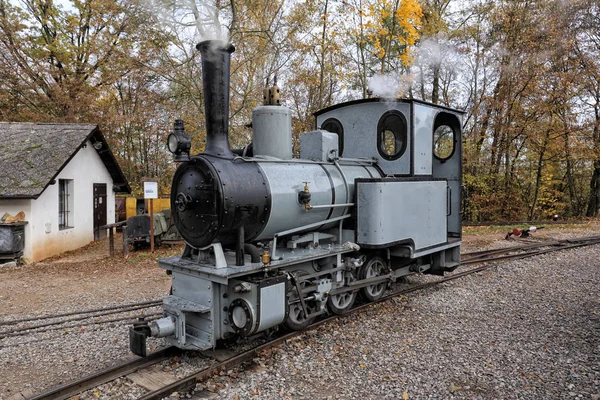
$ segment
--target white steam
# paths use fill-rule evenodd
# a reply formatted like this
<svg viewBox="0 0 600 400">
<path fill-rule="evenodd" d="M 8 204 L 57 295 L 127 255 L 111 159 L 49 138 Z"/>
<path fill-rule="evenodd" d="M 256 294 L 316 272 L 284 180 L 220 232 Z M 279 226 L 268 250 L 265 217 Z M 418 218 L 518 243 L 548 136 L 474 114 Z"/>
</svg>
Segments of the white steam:
<svg viewBox="0 0 600 400">
<path fill-rule="evenodd" d="M 191 15 L 196 26 L 196 31 L 199 36 L 199 41 L 210 40 L 218 40 L 223 42 L 227 42 L 229 38 L 228 35 L 220 21 L 220 10 L 215 3 L 210 5 L 208 1 L 184 0 L 184 4 L 191 13 Z"/>
<path fill-rule="evenodd" d="M 151 0 L 148 4 L 164 26 L 181 38 L 186 38 L 193 42 L 199 42 L 207 40 L 218 40 L 225 43 L 229 41 L 229 35 L 226 27 L 227 11 L 229 11 L 218 6 L 216 0 L 177 0 L 173 1 L 165 0 Z"/>
<path fill-rule="evenodd" d="M 414 49 L 413 53 L 415 56 L 415 66 L 422 68 L 442 68 L 452 70 L 454 69 L 454 63 L 459 61 L 461 58 L 456 50 L 454 45 L 449 41 L 445 35 L 441 34 L 421 41 L 418 46 Z"/>
<path fill-rule="evenodd" d="M 414 56 L 414 62 L 409 74 L 402 74 L 398 72 L 384 75 L 375 75 L 370 78 L 368 84 L 369 91 L 376 97 L 380 97 L 386 99 L 392 99 L 405 96 L 411 88 L 414 89 L 413 84 L 416 83 L 427 86 L 432 78 L 432 70 L 445 71 L 447 76 L 453 76 L 455 67 L 459 62 L 461 58 L 455 48 L 443 34 L 438 36 L 423 40 L 412 50 L 411 55 Z"/>
<path fill-rule="evenodd" d="M 376 97 L 380 97 L 386 99 L 392 99 L 404 96 L 410 87 L 412 79 L 409 75 L 391 74 L 386 75 L 375 75 L 370 78 L 368 84 L 368 90 Z"/>
</svg>

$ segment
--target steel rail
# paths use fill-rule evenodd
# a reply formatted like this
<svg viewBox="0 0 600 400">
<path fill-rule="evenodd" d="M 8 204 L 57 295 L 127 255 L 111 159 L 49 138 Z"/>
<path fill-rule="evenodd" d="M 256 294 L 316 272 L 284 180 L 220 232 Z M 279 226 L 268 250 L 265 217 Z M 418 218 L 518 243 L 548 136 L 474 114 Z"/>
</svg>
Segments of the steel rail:
<svg viewBox="0 0 600 400">
<path fill-rule="evenodd" d="M 600 243 L 600 236 L 593 236 L 589 237 L 585 237 L 573 239 L 557 240 L 548 241 L 525 245 L 509 247 L 500 249 L 487 250 L 469 253 L 465 253 L 461 254 L 461 265 L 468 265 L 468 263 L 482 262 L 495 259 L 485 258 L 487 257 L 498 254 L 510 253 L 516 251 L 528 250 L 537 248 L 550 247 L 557 247 L 561 250 L 570 244 L 579 244 L 583 245 Z M 497 259 L 507 259 L 512 258 L 509 256 L 505 256 L 502 258 Z M 466 255 L 467 259 L 463 259 Z"/>
<path fill-rule="evenodd" d="M 468 257 L 467 259 L 471 260 L 476 257 L 489 256 L 489 255 L 506 253 L 519 250 L 536 248 L 540 247 L 553 246 L 559 245 L 567 243 L 576 243 L 590 241 L 595 241 L 600 239 L 600 235 L 598 236 L 580 237 L 571 239 L 551 240 L 540 242 L 509 247 L 496 249 L 478 251 L 466 253 L 461 253 L 461 258 Z"/>
<path fill-rule="evenodd" d="M 105 316 L 107 315 L 120 314 L 128 312 L 135 311 L 142 309 L 156 307 L 161 303 L 153 305 L 131 307 L 123 309 L 104 312 L 91 315 L 84 315 L 84 316 L 46 323 L 32 326 L 26 326 L 21 328 L 17 328 L 0 332 L 0 339 L 17 334 L 21 334 L 26 331 L 34 331 L 28 333 L 42 332 L 46 330 L 37 330 L 39 329 L 59 325 L 63 325 L 70 322 L 79 321 Z M 80 324 L 68 326 L 69 327 L 82 325 Z M 110 322 L 110 320 L 106 320 L 105 322 Z M 102 324 L 102 321 L 98 322 Z M 58 328 L 62 329 L 63 327 Z"/>
<path fill-rule="evenodd" d="M 467 221 L 462 222 L 462 227 L 471 227 L 494 226 L 499 227 L 501 226 L 512 227 L 515 225 L 530 225 L 538 226 L 542 225 L 546 226 L 559 225 L 579 225 L 586 224 L 588 221 L 580 221 L 575 220 L 571 221 L 567 220 L 557 221 L 540 220 L 536 221 L 514 220 L 516 221 L 485 221 L 481 222 Z"/>
<path fill-rule="evenodd" d="M 27 400 L 63 400 L 95 387 L 123 376 L 158 363 L 176 355 L 181 353 L 181 350 L 173 346 L 150 353 L 146 358 L 139 358 L 110 367 L 93 374 L 46 391 L 30 398 Z"/>
<path fill-rule="evenodd" d="M 9 337 L 13 337 L 29 335 L 46 332 L 54 330 L 61 330 L 69 328 L 75 328 L 87 326 L 92 325 L 99 325 L 111 323 L 115 322 L 128 321 L 132 323 L 137 320 L 137 316 L 128 316 L 126 317 L 113 318 L 99 321 L 93 321 L 85 323 L 73 324 L 65 326 L 59 326 L 49 327 L 45 329 L 39 329 L 31 331 L 28 330 L 39 328 L 39 327 L 24 328 L 21 330 L 17 330 L 13 332 L 4 332 L 0 333 L 0 340 Z M 156 319 L 162 316 L 162 312 L 159 314 L 155 313 L 147 316 L 146 320 L 150 321 Z M 82 318 L 78 320 L 88 319 L 86 318 Z M 72 321 L 64 321 L 64 323 L 70 322 Z"/>
<path fill-rule="evenodd" d="M 162 303 L 162 300 L 154 300 L 152 301 L 132 303 L 93 309 L 81 311 L 67 312 L 69 313 L 54 314 L 22 319 L 4 321 L 0 321 L 0 326 L 7 325 L 13 325 L 25 322 L 29 322 L 34 321 L 45 319 L 52 319 L 65 317 L 69 316 L 86 314 L 118 309 L 136 306 L 149 305 L 158 305 Z"/>
<path fill-rule="evenodd" d="M 15 342 L 7 344 L 0 344 L 0 349 L 19 346 L 39 342 L 56 340 L 56 336 L 49 336 L 44 338 L 35 338 L 21 342 Z M 110 321 L 102 321 L 103 322 L 89 323 L 77 325 L 74 327 L 86 327 L 85 332 L 87 333 L 99 331 L 106 329 L 106 328 L 102 326 L 105 322 L 108 323 Z M 120 325 L 130 326 L 139 320 L 139 317 L 127 320 L 124 318 L 119 321 L 111 321 L 113 323 L 113 327 Z M 59 331 L 65 327 L 60 328 L 49 328 L 45 330 L 28 333 L 25 335 L 14 335 L 19 336 L 33 335 L 38 332 Z M 144 319 L 147 321 L 152 321 L 160 318 L 164 315 L 162 314 L 155 314 Z M 68 333 L 77 334 L 83 333 L 80 331 L 74 330 Z M 60 336 L 64 336 L 63 332 Z"/>
<path fill-rule="evenodd" d="M 461 253 L 461 260 L 470 260 L 487 256 L 498 254 L 502 254 L 517 251 L 549 246 L 559 245 L 560 241 L 552 240 L 551 241 L 547 241 L 530 244 L 526 244 L 515 246 L 510 247 L 487 250 L 465 253 Z"/>
</svg>

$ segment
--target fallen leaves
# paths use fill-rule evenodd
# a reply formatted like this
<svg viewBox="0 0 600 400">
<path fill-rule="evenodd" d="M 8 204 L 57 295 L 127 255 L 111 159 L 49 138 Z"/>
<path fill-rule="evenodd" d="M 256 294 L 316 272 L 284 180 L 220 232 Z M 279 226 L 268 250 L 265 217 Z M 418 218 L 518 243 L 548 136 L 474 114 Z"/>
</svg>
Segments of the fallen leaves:
<svg viewBox="0 0 600 400">
<path fill-rule="evenodd" d="M 449 388 L 450 391 L 453 392 L 459 391 L 463 389 L 462 386 L 458 386 L 453 384 L 451 384 Z"/>
</svg>

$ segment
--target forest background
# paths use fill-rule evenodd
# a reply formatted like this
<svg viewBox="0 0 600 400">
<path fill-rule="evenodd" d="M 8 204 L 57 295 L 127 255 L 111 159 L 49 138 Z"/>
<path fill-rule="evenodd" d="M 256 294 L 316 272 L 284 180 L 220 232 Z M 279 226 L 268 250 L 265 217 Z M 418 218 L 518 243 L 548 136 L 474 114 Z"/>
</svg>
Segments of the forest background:
<svg viewBox="0 0 600 400">
<path fill-rule="evenodd" d="M 563 217 L 599 216 L 600 205 L 600 0 L 206 0 L 0 0 L 0 121 L 85 122 L 99 124 L 134 189 L 138 191 L 142 177 L 159 176 L 162 190 L 168 193 L 175 165 L 165 147 L 174 119 L 182 118 L 193 140 L 192 153 L 203 151 L 205 136 L 199 55 L 193 48 L 198 41 L 209 38 L 229 39 L 237 47 L 232 59 L 230 141 L 233 147 L 242 147 L 251 141 L 251 109 L 262 102 L 262 90 L 277 76 L 285 105 L 292 109 L 294 140 L 314 127 L 313 112 L 338 102 L 365 98 L 371 94 L 420 99 L 464 110 L 464 150 L 465 220 L 545 219 L 556 213 Z M 377 92 L 383 86 L 387 93 Z"/>
</svg>

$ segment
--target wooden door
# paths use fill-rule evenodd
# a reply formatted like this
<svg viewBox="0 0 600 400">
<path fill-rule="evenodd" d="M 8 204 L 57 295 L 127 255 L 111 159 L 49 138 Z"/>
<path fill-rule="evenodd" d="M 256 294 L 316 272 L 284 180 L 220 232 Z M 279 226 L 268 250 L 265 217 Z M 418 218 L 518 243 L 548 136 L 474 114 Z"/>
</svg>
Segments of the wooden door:
<svg viewBox="0 0 600 400">
<path fill-rule="evenodd" d="M 94 182 L 93 187 L 94 195 L 93 199 L 94 203 L 94 222 L 93 226 L 94 230 L 94 240 L 100 240 L 106 238 L 106 229 L 99 229 L 99 227 L 107 224 L 107 186 L 105 183 L 99 184 Z"/>
</svg>

